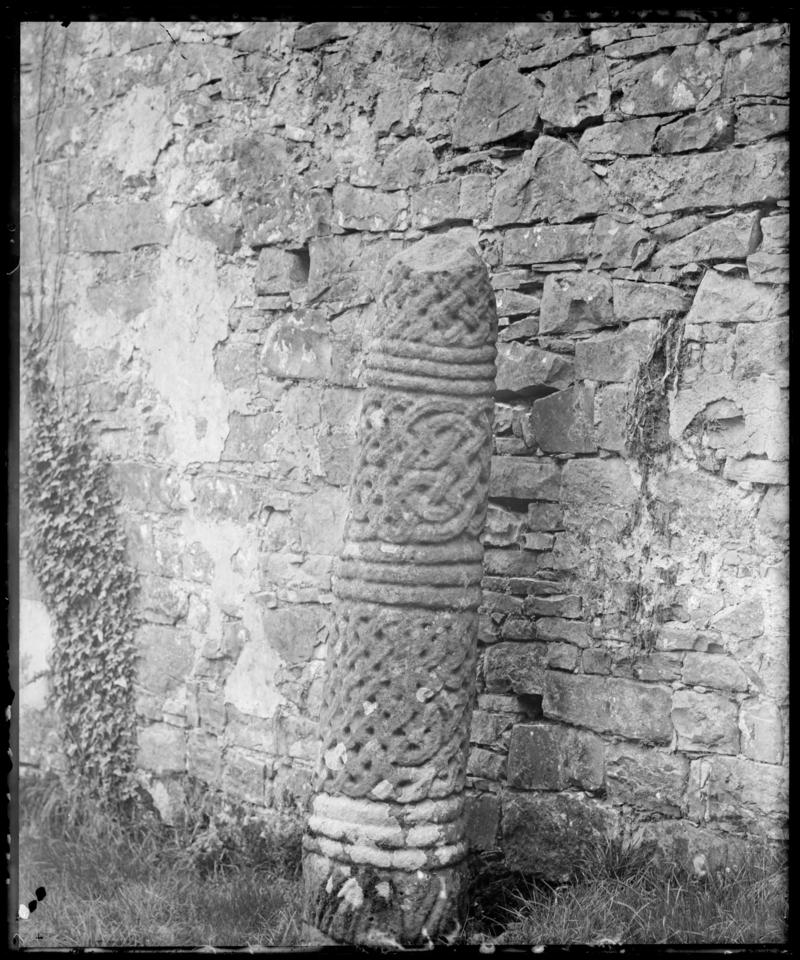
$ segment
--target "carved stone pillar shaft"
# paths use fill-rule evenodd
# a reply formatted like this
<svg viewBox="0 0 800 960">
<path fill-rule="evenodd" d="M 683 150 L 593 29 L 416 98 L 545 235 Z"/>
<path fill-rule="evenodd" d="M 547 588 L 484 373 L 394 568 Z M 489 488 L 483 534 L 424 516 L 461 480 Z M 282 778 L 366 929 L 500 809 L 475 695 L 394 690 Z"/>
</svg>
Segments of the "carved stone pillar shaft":
<svg viewBox="0 0 800 960">
<path fill-rule="evenodd" d="M 463 801 L 476 663 L 477 609 L 481 600 L 482 546 L 479 540 L 486 513 L 490 465 L 497 322 L 494 295 L 485 267 L 473 250 L 445 236 L 431 236 L 395 257 L 385 268 L 378 305 L 377 334 L 367 359 L 367 382 L 359 428 L 360 453 L 352 480 L 345 544 L 334 578 L 335 617 L 321 721 L 322 751 L 316 794 L 304 841 L 305 927 L 311 939 L 346 943 L 422 945 L 454 934 L 462 917 L 466 854 Z"/>
</svg>

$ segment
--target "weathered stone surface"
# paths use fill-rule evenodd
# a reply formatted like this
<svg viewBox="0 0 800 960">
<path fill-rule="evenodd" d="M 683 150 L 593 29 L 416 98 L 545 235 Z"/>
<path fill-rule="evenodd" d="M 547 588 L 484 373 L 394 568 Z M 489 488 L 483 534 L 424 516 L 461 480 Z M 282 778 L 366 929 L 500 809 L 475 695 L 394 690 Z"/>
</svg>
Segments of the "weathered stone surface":
<svg viewBox="0 0 800 960">
<path fill-rule="evenodd" d="M 428 185 L 419 189 L 414 194 L 411 205 L 411 222 L 414 227 L 424 228 L 441 225 L 458 217 L 459 195 L 459 185 L 456 180 Z"/>
<path fill-rule="evenodd" d="M 257 294 L 273 294 L 288 293 L 292 290 L 304 284 L 307 276 L 307 270 L 300 255 L 292 251 L 266 247 L 260 250 L 255 277 L 255 285 Z"/>
<path fill-rule="evenodd" d="M 592 229 L 589 224 L 561 225 L 551 225 L 537 224 L 528 227 L 520 228 L 511 228 L 505 231 L 503 239 L 503 262 L 507 264 L 527 264 L 552 263 L 564 260 L 582 259 L 586 257 Z"/>
<path fill-rule="evenodd" d="M 724 695 L 713 693 L 700 693 L 689 690 L 677 690 L 673 698 L 672 719 L 677 733 L 679 749 L 692 751 L 697 750 L 719 753 L 734 754 L 738 752 L 739 744 L 739 731 L 737 723 L 738 708 L 736 704 Z"/>
<path fill-rule="evenodd" d="M 773 701 L 752 699 L 744 701 L 741 705 L 739 715 L 739 726 L 741 734 L 741 753 L 747 758 L 765 763 L 779 764 L 782 760 L 784 751 L 784 734 L 780 711 Z"/>
<path fill-rule="evenodd" d="M 370 943 L 381 929 L 408 947 L 443 934 L 461 915 L 466 849 L 461 795 L 468 775 L 500 777 L 506 759 L 502 755 L 476 748 L 467 764 L 477 654 L 476 645 L 482 574 L 480 537 L 486 513 L 490 464 L 496 319 L 489 275 L 473 249 L 447 236 L 431 236 L 391 260 L 384 271 L 378 303 L 378 329 L 367 362 L 367 384 L 358 429 L 360 455 L 349 491 L 350 508 L 344 542 L 334 579 L 334 634 L 330 641 L 320 716 L 321 744 L 314 799 L 304 841 L 305 922 L 338 942 Z M 409 881 L 408 871 L 426 882 L 421 904 L 412 892 L 384 905 L 376 919 L 376 888 L 364 896 L 363 885 L 375 883 L 375 871 L 381 871 L 390 891 Z M 427 895 L 440 879 L 421 870 L 446 868 L 448 897 L 431 917 Z M 276 634 L 297 635 L 296 626 L 277 624 Z M 449 398 L 441 401 L 443 381 Z"/>
<path fill-rule="evenodd" d="M 788 533 L 789 511 L 789 490 L 784 487 L 773 487 L 767 490 L 758 512 L 758 527 L 761 532 L 776 539 L 785 539 Z"/>
<path fill-rule="evenodd" d="M 617 321 L 626 322 L 640 319 L 661 317 L 674 313 L 682 313 L 690 306 L 690 297 L 682 290 L 676 287 L 657 283 L 642 283 L 613 279 L 613 305 L 614 315 Z"/>
<path fill-rule="evenodd" d="M 635 64 L 627 72 L 622 82 L 623 96 L 619 105 L 621 112 L 628 115 L 643 115 L 672 112 L 696 107 L 722 75 L 723 59 L 715 47 L 707 43 L 702 43 L 695 46 L 680 46 L 670 55 L 659 55 Z"/>
<path fill-rule="evenodd" d="M 542 565 L 541 560 L 533 553 L 522 550 L 484 550 L 484 566 L 487 574 L 509 577 L 534 577 Z M 502 585 L 507 586 L 513 594 L 515 592 L 512 581 Z"/>
<path fill-rule="evenodd" d="M 181 503 L 179 479 L 173 470 L 148 464 L 128 461 L 118 461 L 110 463 L 110 468 L 114 487 L 132 508 L 157 513 L 167 513 L 180 509 Z"/>
<path fill-rule="evenodd" d="M 472 742 L 481 744 L 485 746 L 495 746 L 503 742 L 505 734 L 511 729 L 513 722 L 513 717 L 507 713 L 495 713 L 480 709 L 475 709 L 472 714 L 471 731 Z"/>
<path fill-rule="evenodd" d="M 537 632 L 540 639 L 553 641 L 558 640 L 568 642 L 580 647 L 586 647 L 590 642 L 586 624 L 579 620 L 573 620 L 562 617 L 541 617 L 537 622 Z"/>
<path fill-rule="evenodd" d="M 652 821 L 642 824 L 644 843 L 655 843 L 654 860 L 664 864 L 678 864 L 690 875 L 704 880 L 712 873 L 746 864 L 752 855 L 746 841 L 726 833 L 721 834 L 709 829 L 699 827 L 686 820 L 671 819 L 662 821 Z"/>
<path fill-rule="evenodd" d="M 682 679 L 684 683 L 726 690 L 743 691 L 748 687 L 747 677 L 736 661 L 726 656 L 696 652 L 688 652 L 683 662 Z"/>
<path fill-rule="evenodd" d="M 184 772 L 186 764 L 186 747 L 184 730 L 165 723 L 153 723 L 138 730 L 138 750 L 136 759 L 137 765 L 158 775 Z"/>
<path fill-rule="evenodd" d="M 575 619 L 581 617 L 582 601 L 580 596 L 573 594 L 562 595 L 555 594 L 551 596 L 541 597 L 535 596 L 527 597 L 524 602 L 524 612 L 537 616 L 546 617 L 561 617 Z M 543 623 L 546 632 L 549 624 Z"/>
<path fill-rule="evenodd" d="M 788 194 L 788 155 L 786 143 L 778 142 L 769 143 L 743 149 L 714 151 L 704 154 L 622 159 L 616 161 L 610 166 L 606 182 L 610 191 L 642 213 L 651 214 L 702 207 L 731 207 L 785 198 Z"/>
<path fill-rule="evenodd" d="M 174 625 L 184 618 L 188 611 L 188 597 L 185 589 L 162 576 L 140 576 L 139 591 L 137 597 L 137 603 L 138 609 L 144 619 L 150 623 Z"/>
<path fill-rule="evenodd" d="M 405 196 L 399 192 L 382 192 L 365 188 L 352 186 L 346 183 L 339 183 L 333 189 L 333 216 L 335 224 L 345 229 L 381 232 L 405 228 L 406 223 L 406 207 Z"/>
<path fill-rule="evenodd" d="M 565 37 L 542 46 L 533 53 L 522 56 L 517 62 L 518 68 L 527 70 L 558 63 L 576 54 L 582 54 L 590 52 L 590 45 L 586 37 Z"/>
<path fill-rule="evenodd" d="M 495 504 L 490 503 L 487 512 L 483 541 L 486 545 L 498 547 L 509 546 L 518 543 L 525 521 L 525 516 L 505 509 Z"/>
<path fill-rule="evenodd" d="M 302 50 L 309 50 L 328 42 L 352 34 L 355 28 L 354 24 L 334 22 L 315 22 L 299 28 L 295 33 L 293 42 L 295 47 Z"/>
<path fill-rule="evenodd" d="M 783 252 L 788 249 L 789 241 L 789 214 L 774 214 L 761 219 L 760 225 L 762 237 L 761 251 L 771 253 Z"/>
<path fill-rule="evenodd" d="M 743 260 L 756 249 L 759 239 L 759 211 L 742 211 L 714 221 L 706 226 L 660 248 L 651 259 L 652 266 L 679 265 L 698 261 L 719 260 Z"/>
<path fill-rule="evenodd" d="M 333 301 L 344 301 L 354 304 L 366 303 L 372 300 L 377 289 L 380 273 L 387 261 L 401 248 L 397 241 L 381 240 L 366 242 L 357 233 L 310 240 L 309 244 L 310 254 L 310 266 L 307 291 L 308 300 Z"/>
<path fill-rule="evenodd" d="M 484 675 L 486 690 L 492 693 L 543 694 L 547 661 L 547 644 L 535 642 L 524 643 L 510 642 L 501 642 L 494 645 L 487 650 L 484 662 Z"/>
<path fill-rule="evenodd" d="M 458 219 L 464 219 L 483 220 L 487 218 L 491 209 L 492 183 L 491 177 L 487 174 L 466 174 L 461 178 L 458 208 Z"/>
<path fill-rule="evenodd" d="M 504 317 L 515 316 L 538 312 L 540 305 L 539 298 L 513 290 L 502 290 L 496 296 L 496 300 L 498 317 Z"/>
<path fill-rule="evenodd" d="M 515 724 L 511 734 L 508 758 L 508 786 L 529 790 L 553 790 L 572 789 L 596 790 L 604 785 L 604 756 L 602 739 L 593 734 L 545 722 L 528 724 Z"/>
<path fill-rule="evenodd" d="M 582 162 L 576 149 L 563 141 L 547 136 L 540 136 L 532 149 L 526 152 L 519 163 L 500 177 L 496 186 L 492 217 L 494 225 L 545 220 L 556 223 L 567 222 L 601 212 L 607 204 L 607 189 L 604 181 Z"/>
<path fill-rule="evenodd" d="M 653 347 L 659 331 L 658 320 L 644 320 L 631 323 L 622 330 L 612 333 L 602 333 L 589 339 L 577 341 L 575 349 L 575 374 L 577 379 L 589 379 L 599 381 L 629 382 L 635 375 L 640 363 L 646 361 Z"/>
<path fill-rule="evenodd" d="M 689 772 L 689 762 L 685 757 L 646 749 L 626 743 L 606 744 L 605 753 L 605 782 L 609 798 L 612 802 L 629 804 L 640 809 L 656 811 L 668 816 L 680 816 L 684 807 L 684 793 L 687 787 Z"/>
<path fill-rule="evenodd" d="M 760 45 L 745 48 L 726 60 L 722 84 L 722 97 L 729 98 L 745 95 L 750 96 L 763 96 L 786 97 L 789 91 L 789 47 L 785 43 L 774 46 Z"/>
<path fill-rule="evenodd" d="M 561 469 L 550 460 L 518 457 L 514 458 L 492 457 L 490 492 L 491 497 L 531 500 L 559 501 L 560 492 Z"/>
<path fill-rule="evenodd" d="M 639 266 L 648 261 L 656 245 L 650 234 L 633 223 L 622 222 L 609 214 L 597 218 L 592 232 L 589 258 L 587 264 L 590 268 L 609 267 Z"/>
<path fill-rule="evenodd" d="M 571 511 L 584 510 L 595 516 L 602 515 L 614 508 L 630 510 L 638 497 L 638 493 L 633 484 L 628 466 L 622 459 L 582 459 L 570 460 L 565 464 L 562 476 L 562 487 L 561 500 Z"/>
<path fill-rule="evenodd" d="M 563 511 L 560 505 L 556 503 L 543 503 L 532 503 L 528 505 L 528 528 L 534 531 L 547 531 L 563 529 Z"/>
<path fill-rule="evenodd" d="M 789 253 L 773 253 L 759 252 L 747 257 L 748 276 L 751 281 L 756 283 L 789 284 Z"/>
<path fill-rule="evenodd" d="M 501 22 L 472 22 L 445 22 L 437 25 L 433 44 L 433 56 L 441 67 L 454 66 L 465 62 L 474 63 L 491 60 L 500 54 L 504 47 L 509 25 Z"/>
<path fill-rule="evenodd" d="M 548 275 L 544 284 L 540 314 L 540 333 L 574 333 L 614 324 L 614 313 L 612 307 L 612 281 L 604 274 L 581 272 L 577 273 L 558 273 Z"/>
<path fill-rule="evenodd" d="M 607 123 L 597 126 L 590 127 L 583 132 L 579 145 L 579 150 L 582 157 L 588 160 L 600 160 L 615 156 L 649 155 L 652 151 L 653 140 L 656 130 L 663 119 L 654 117 L 644 117 L 638 119 Z"/>
<path fill-rule="evenodd" d="M 743 825 L 753 825 L 764 821 L 765 817 L 777 826 L 784 826 L 788 812 L 788 768 L 737 757 L 714 756 L 693 761 L 691 765 L 689 792 L 689 818 L 695 822 L 722 821 Z"/>
<path fill-rule="evenodd" d="M 785 461 L 781 463 L 774 463 L 768 460 L 755 457 L 748 457 L 744 459 L 739 459 L 729 456 L 726 460 L 723 475 L 725 479 L 743 482 L 767 484 L 788 484 L 788 465 Z"/>
<path fill-rule="evenodd" d="M 467 766 L 467 774 L 472 777 L 493 781 L 505 779 L 506 763 L 506 755 L 498 752 L 477 747 L 473 747 L 470 751 Z"/>
<path fill-rule="evenodd" d="M 326 379 L 331 377 L 331 345 L 327 323 L 309 313 L 275 321 L 268 330 L 259 360 L 261 372 L 273 376 L 300 379 Z"/>
<path fill-rule="evenodd" d="M 513 134 L 532 130 L 537 116 L 538 93 L 529 78 L 520 74 L 514 67 L 502 60 L 494 60 L 471 75 L 461 99 L 453 128 L 453 145 L 457 147 L 475 146 L 503 139 Z"/>
<path fill-rule="evenodd" d="M 597 445 L 600 449 L 616 452 L 623 452 L 627 441 L 626 426 L 629 391 L 628 385 L 618 384 L 610 384 L 595 391 L 594 413 L 595 417 L 595 431 L 594 438 Z"/>
<path fill-rule="evenodd" d="M 616 59 L 640 56 L 660 49 L 698 43 L 707 37 L 708 24 L 693 23 L 676 26 L 665 24 L 654 30 L 652 25 L 622 25 L 618 27 L 597 30 L 593 35 L 593 42 L 603 46 L 606 56 L 612 59 Z M 609 42 L 608 36 L 624 38 Z"/>
<path fill-rule="evenodd" d="M 466 823 L 466 835 L 473 850 L 487 851 L 497 849 L 497 837 L 500 820 L 500 799 L 493 794 L 483 793 L 476 796 L 467 796 L 465 817 Z"/>
<path fill-rule="evenodd" d="M 540 118 L 553 126 L 560 128 L 573 128 L 579 126 L 584 120 L 602 116 L 610 105 L 610 88 L 604 55 L 598 54 L 593 57 L 584 57 L 561 63 L 548 71 L 544 79 L 545 87 L 538 109 Z"/>
<path fill-rule="evenodd" d="M 229 423 L 230 427 L 222 455 L 222 460 L 248 461 L 267 461 L 271 458 L 272 440 L 278 428 L 275 417 L 272 413 L 244 414 L 233 413 L 230 417 Z"/>
<path fill-rule="evenodd" d="M 714 109 L 691 114 L 661 126 L 658 131 L 653 144 L 653 153 L 670 154 L 698 150 L 717 148 L 732 142 L 734 127 L 734 114 L 731 108 L 714 108 Z"/>
<path fill-rule="evenodd" d="M 774 104 L 743 104 L 738 107 L 736 122 L 734 143 L 739 144 L 749 144 L 784 132 L 789 129 L 789 106 Z"/>
<path fill-rule="evenodd" d="M 573 453 L 594 453 L 597 449 L 593 439 L 594 429 L 594 388 L 585 386 L 574 386 L 538 400 L 533 404 L 531 421 L 537 444 L 544 452 Z"/>
<path fill-rule="evenodd" d="M 575 876 L 578 865 L 593 843 L 598 843 L 619 825 L 613 812 L 604 807 L 563 795 L 534 795 L 519 793 L 509 793 L 505 796 L 502 815 L 502 846 L 507 866 L 511 869 L 537 875 L 552 881 L 566 881 Z"/>
<path fill-rule="evenodd" d="M 668 743 L 672 735 L 672 724 L 670 720 L 671 690 L 665 686 L 599 676 L 549 672 L 546 677 L 543 702 L 543 710 L 546 717 L 585 727 L 600 733 L 610 733 L 631 739 L 651 741 L 657 743 Z"/>
<path fill-rule="evenodd" d="M 72 229 L 73 249 L 92 253 L 113 252 L 122 252 L 148 245 L 166 245 L 169 241 L 171 232 L 167 224 L 161 204 L 155 201 L 135 201 L 118 203 L 108 202 L 91 203 L 76 212 Z"/>
<path fill-rule="evenodd" d="M 563 388 L 572 382 L 574 378 L 572 361 L 559 354 L 543 350 L 538 347 L 525 345 L 518 342 L 498 343 L 497 362 L 497 393 L 499 397 L 520 396 L 541 396 L 555 389 Z"/>
</svg>

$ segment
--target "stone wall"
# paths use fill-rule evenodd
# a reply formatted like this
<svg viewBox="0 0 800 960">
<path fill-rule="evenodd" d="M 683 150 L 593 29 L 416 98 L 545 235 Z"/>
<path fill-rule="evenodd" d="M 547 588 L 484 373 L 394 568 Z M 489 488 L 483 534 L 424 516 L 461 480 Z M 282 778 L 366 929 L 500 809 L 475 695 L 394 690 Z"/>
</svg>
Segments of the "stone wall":
<svg viewBox="0 0 800 960">
<path fill-rule="evenodd" d="M 304 796 L 318 747 L 316 724 L 330 620 L 331 562 L 340 550 L 376 284 L 385 261 L 427 232 L 451 231 L 477 247 L 491 271 L 501 325 L 477 703 L 470 764 L 473 843 L 480 849 L 502 848 L 512 867 L 562 876 L 587 836 L 640 823 L 670 856 L 715 858 L 731 837 L 781 834 L 787 807 L 788 233 L 788 28 L 785 24 L 705 23 L 122 23 L 49 25 L 63 52 L 51 117 L 37 109 L 42 24 L 22 27 L 24 290 L 60 241 L 64 262 L 58 368 L 68 389 L 89 400 L 98 441 L 112 458 L 133 560 L 140 572 L 139 765 L 165 816 L 186 772 L 258 805 L 278 805 Z M 22 633 L 23 654 L 32 642 L 41 606 L 30 585 Z M 36 218 L 47 225 L 44 248 L 31 244 Z M 33 203 L 31 170 L 43 185 Z"/>
</svg>

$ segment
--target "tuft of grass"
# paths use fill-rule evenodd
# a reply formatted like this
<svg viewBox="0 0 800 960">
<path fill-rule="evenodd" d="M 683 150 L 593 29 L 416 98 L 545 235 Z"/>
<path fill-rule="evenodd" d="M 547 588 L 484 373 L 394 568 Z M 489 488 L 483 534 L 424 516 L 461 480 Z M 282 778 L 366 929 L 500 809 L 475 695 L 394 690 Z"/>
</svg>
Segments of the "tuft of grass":
<svg viewBox="0 0 800 960">
<path fill-rule="evenodd" d="M 21 792 L 19 888 L 20 903 L 28 903 L 42 886 L 47 893 L 27 919 L 15 922 L 21 946 L 58 948 L 112 946 L 282 946 L 299 942 L 300 866 L 293 861 L 295 836 L 271 836 L 268 828 L 253 849 L 226 847 L 212 821 L 204 827 L 185 821 L 175 829 L 162 824 L 155 814 L 142 810 L 133 818 L 123 818 L 102 807 L 66 795 L 59 783 L 38 783 Z M 212 838 L 204 845 L 203 832 Z M 272 856 L 263 854 L 272 845 Z"/>
<path fill-rule="evenodd" d="M 750 855 L 739 864 L 696 876 L 673 864 L 664 864 L 653 859 L 652 850 L 635 837 L 602 840 L 589 850 L 578 868 L 575 882 L 559 884 L 533 882 L 517 892 L 515 905 L 507 911 L 506 929 L 494 942 L 505 944 L 675 944 L 686 943 L 781 944 L 787 939 L 788 891 L 785 855 L 765 845 L 753 845 Z"/>
</svg>

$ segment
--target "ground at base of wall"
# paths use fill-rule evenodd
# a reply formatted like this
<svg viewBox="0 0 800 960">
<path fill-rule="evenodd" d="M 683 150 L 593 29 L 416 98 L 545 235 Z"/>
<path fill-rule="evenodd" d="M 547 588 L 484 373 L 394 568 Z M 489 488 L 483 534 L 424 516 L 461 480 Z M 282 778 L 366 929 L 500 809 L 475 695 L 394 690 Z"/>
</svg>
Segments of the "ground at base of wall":
<svg viewBox="0 0 800 960">
<path fill-rule="evenodd" d="M 121 830 L 119 820 L 98 810 L 81 817 L 71 816 L 67 797 L 39 789 L 38 795 L 24 797 L 19 856 L 19 914 L 16 925 L 17 945 L 44 947 L 223 945 L 277 946 L 299 944 L 301 893 L 298 858 L 292 862 L 290 845 L 281 852 L 275 839 L 272 861 L 266 862 L 259 846 L 251 856 L 241 849 L 237 857 L 197 858 L 201 829 L 161 836 L 155 822 L 145 817 Z M 765 846 L 753 851 L 743 867 L 691 876 L 677 867 L 654 862 L 644 848 L 609 848 L 584 863 L 578 881 L 554 886 L 509 872 L 487 854 L 473 857 L 469 913 L 462 935 L 463 943 L 776 943 L 784 941 L 787 900 L 785 859 Z"/>
</svg>

